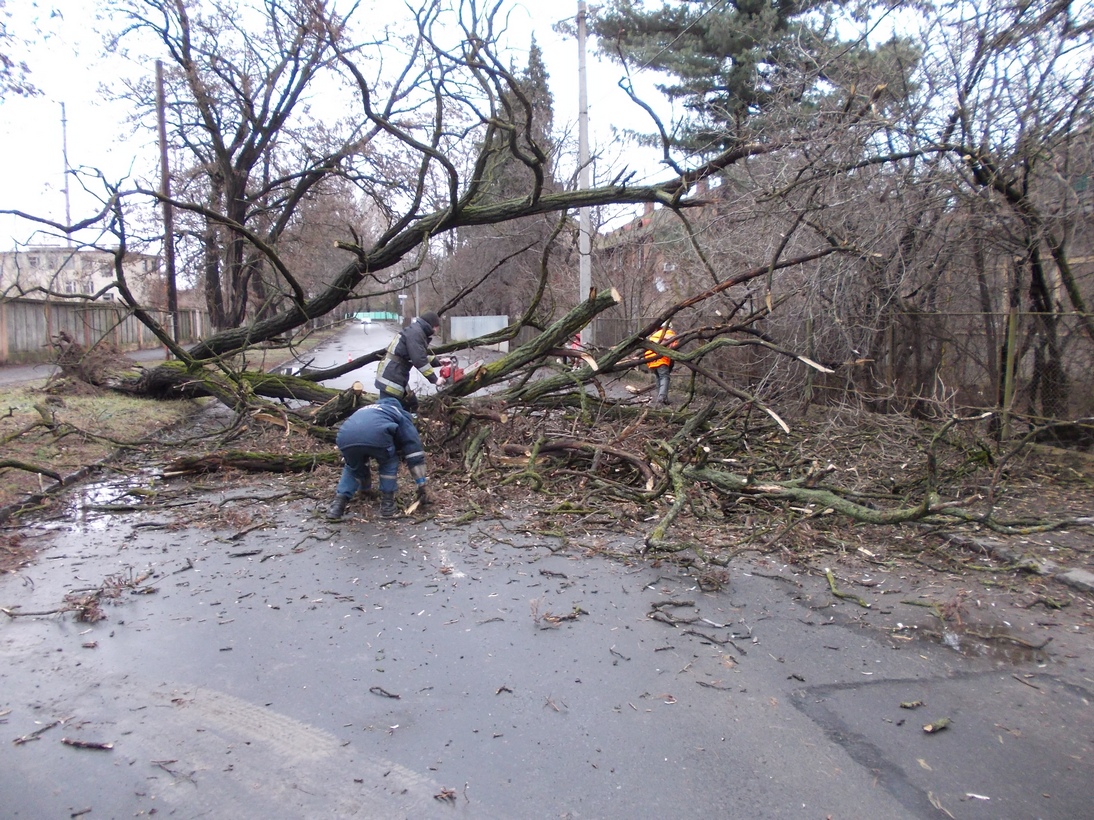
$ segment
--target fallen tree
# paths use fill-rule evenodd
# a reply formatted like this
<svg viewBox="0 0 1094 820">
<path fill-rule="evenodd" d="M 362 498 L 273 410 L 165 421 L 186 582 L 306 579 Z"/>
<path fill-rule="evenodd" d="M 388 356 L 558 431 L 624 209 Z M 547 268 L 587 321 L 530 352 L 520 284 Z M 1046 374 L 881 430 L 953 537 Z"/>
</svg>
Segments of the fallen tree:
<svg viewBox="0 0 1094 820">
<path fill-rule="evenodd" d="M 991 453 L 979 436 L 986 417 L 954 418 L 938 426 L 897 418 L 885 422 L 905 426 L 900 443 L 886 438 L 892 451 L 850 460 L 847 453 L 826 452 L 826 442 L 809 438 L 801 419 L 787 421 L 750 395 L 711 376 L 705 384 L 720 397 L 713 400 L 693 392 L 679 409 L 655 409 L 617 385 L 636 367 L 644 368 L 642 350 L 659 348 L 634 335 L 579 368 L 559 367 L 554 359 L 566 340 L 595 317 L 619 303 L 618 293 L 605 291 L 590 297 L 534 337 L 423 402 L 419 426 L 431 454 L 431 470 L 441 482 L 519 495 L 523 486 L 547 503 L 545 514 L 633 526 L 636 520 L 655 520 L 643 539 L 648 551 L 677 553 L 686 549 L 710 558 L 727 549 L 765 549 L 780 540 L 769 531 L 758 541 L 753 532 L 732 540 L 733 514 L 747 508 L 778 512 L 788 530 L 802 521 L 837 517 L 869 525 L 970 524 L 1006 533 L 1038 531 L 1082 523 L 1079 519 L 1020 520 L 997 513 L 992 501 L 1004 476 L 989 465 L 1008 456 Z M 315 383 L 323 370 L 304 376 L 206 367 L 174 361 L 145 370 L 125 362 L 93 371 L 103 387 L 150 396 L 210 397 L 231 408 L 237 421 L 279 431 L 278 450 L 222 449 L 176 457 L 162 466 L 166 478 L 235 469 L 253 472 L 308 472 L 340 463 L 332 444 L 338 422 L 374 398 L 360 383 L 340 392 Z M 696 374 L 709 375 L 701 362 L 726 340 L 719 338 L 669 352 Z M 883 471 L 897 472 L 896 461 L 906 478 L 899 487 Z M 71 347 L 61 359 L 80 362 Z"/>
<path fill-rule="evenodd" d="M 813 373 L 829 373 L 842 363 L 811 358 L 812 334 L 784 333 L 781 345 L 755 327 L 785 298 L 775 288 L 777 274 L 794 273 L 788 295 L 826 277 L 843 282 L 882 272 L 886 259 L 902 270 L 910 248 L 883 224 L 858 225 L 843 209 L 883 208 L 872 192 L 887 189 L 860 171 L 920 157 L 980 155 L 948 139 L 927 138 L 891 155 L 871 153 L 887 140 L 869 138 L 857 149 L 854 133 L 883 135 L 890 114 L 880 115 L 882 84 L 868 98 L 837 85 L 804 127 L 740 133 L 688 166 L 672 158 L 669 129 L 659 128 L 671 177 L 653 185 L 631 185 L 626 171 L 595 187 L 577 191 L 551 179 L 557 152 L 537 122 L 543 106 L 494 46 L 492 12 L 466 6 L 455 22 L 435 3 L 415 17 L 418 38 L 399 74 L 372 81 L 337 26 L 320 19 L 305 32 L 326 58 L 313 66 L 340 66 L 357 95 L 357 119 L 348 138 L 330 150 L 264 158 L 286 176 L 261 182 L 243 172 L 260 166 L 261 145 L 275 145 L 288 114 L 257 123 L 252 99 L 207 97 L 200 72 L 230 71 L 234 64 L 213 48 L 208 61 L 173 78 L 199 96 L 179 99 L 175 112 L 202 111 L 203 129 L 180 117 L 179 139 L 221 141 L 208 183 L 177 195 L 104 184 L 102 213 L 72 226 L 14 213 L 68 238 L 93 227 L 114 238 L 114 286 L 124 303 L 174 355 L 175 361 L 144 369 L 119 359 L 88 368 L 87 351 L 66 339 L 59 362 L 65 375 L 129 394 L 153 397 L 210 397 L 232 411 L 230 436 L 246 427 L 275 432 L 305 454 L 220 445 L 211 453 L 188 455 L 166 472 L 203 472 L 230 468 L 308 471 L 332 462 L 334 428 L 370 398 L 367 386 L 336 392 L 318 383 L 379 359 L 379 350 L 335 368 L 290 374 L 258 372 L 247 361 L 266 344 L 283 344 L 302 328 L 362 296 L 391 301 L 409 285 L 430 286 L 431 243 L 443 238 L 458 246 L 461 231 L 557 214 L 555 232 L 540 247 L 540 277 L 521 314 L 502 332 L 476 342 L 512 341 L 531 327 L 536 335 L 423 404 L 421 424 L 438 469 L 462 489 L 535 488 L 541 499 L 556 493 L 563 501 L 544 511 L 574 520 L 655 521 L 644 543 L 660 552 L 730 543 L 771 544 L 733 529 L 739 510 L 777 510 L 788 528 L 834 516 L 875 524 L 970 522 L 993 528 L 1055 525 L 1001 520 L 993 500 L 1004 473 L 989 468 L 1001 455 L 947 423 L 938 430 L 893 417 L 903 436 L 885 452 L 825 458 L 827 441 L 801 433 L 804 423 L 744 380 L 733 384 L 709 364 L 720 350 L 745 343 L 793 360 Z M 610 204 L 649 204 L 677 217 L 692 276 L 680 278 L 680 299 L 639 303 L 629 315 L 657 314 L 611 347 L 593 349 L 576 369 L 552 363 L 574 333 L 621 302 L 615 290 L 601 290 L 574 307 L 545 305 L 552 272 L 549 260 L 575 209 Z M 165 323 L 137 299 L 127 280 L 130 205 L 167 204 L 197 224 L 206 293 L 215 305 L 224 298 L 220 275 L 229 273 L 232 310 L 215 309 L 219 330 L 191 348 L 178 346 Z M 370 229 L 346 226 L 336 245 L 343 255 L 309 282 L 280 254 L 278 244 L 298 204 L 327 180 L 349 181 L 370 204 Z M 671 356 L 693 376 L 683 408 L 655 410 L 612 391 L 610 382 L 643 367 L 644 351 Z M 687 214 L 708 206 L 719 223 L 725 210 L 743 212 L 718 257 L 699 243 L 714 227 L 688 223 Z M 699 318 L 675 351 L 644 341 L 658 324 L 686 312 Z M 451 313 L 490 276 L 487 272 L 429 306 Z M 170 26 L 181 6 L 164 4 L 164 36 L 185 38 L 186 19 Z M 233 157 L 236 146 L 218 124 L 239 125 L 244 156 Z M 892 293 L 922 289 L 913 279 L 880 289 L 889 305 Z M 277 75 L 233 85 L 242 96 Z M 841 187 L 861 177 L 868 180 L 857 194 Z M 706 181 L 733 182 L 713 197 Z M 462 37 L 435 36 L 454 23 Z M 759 159 L 733 180 L 736 165 Z M 441 346 L 440 354 L 475 341 Z M 939 401 L 936 420 L 951 412 Z M 833 260 L 855 260 L 844 271 Z M 249 315 L 248 298 L 262 303 Z M 908 227 L 907 239 L 927 231 Z M 923 276 L 936 281 L 933 262 Z"/>
</svg>

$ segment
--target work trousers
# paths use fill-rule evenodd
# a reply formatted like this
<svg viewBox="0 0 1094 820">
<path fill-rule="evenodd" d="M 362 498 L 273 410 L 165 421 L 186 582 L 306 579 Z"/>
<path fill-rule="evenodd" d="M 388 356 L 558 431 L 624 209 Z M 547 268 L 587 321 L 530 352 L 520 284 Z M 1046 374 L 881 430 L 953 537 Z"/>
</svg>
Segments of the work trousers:
<svg viewBox="0 0 1094 820">
<path fill-rule="evenodd" d="M 657 388 L 657 397 L 658 401 L 663 402 L 667 401 L 669 392 L 671 368 L 668 366 L 661 366 L 653 369 Z"/>
<path fill-rule="evenodd" d="M 379 472 L 379 490 L 384 493 L 394 493 L 397 488 L 397 477 L 399 462 L 398 454 L 389 455 L 384 450 L 363 446 L 355 445 L 340 449 L 344 463 L 342 474 L 336 489 L 337 494 L 351 497 L 360 489 L 371 489 L 372 483 L 370 460 L 374 459 L 378 462 Z"/>
</svg>

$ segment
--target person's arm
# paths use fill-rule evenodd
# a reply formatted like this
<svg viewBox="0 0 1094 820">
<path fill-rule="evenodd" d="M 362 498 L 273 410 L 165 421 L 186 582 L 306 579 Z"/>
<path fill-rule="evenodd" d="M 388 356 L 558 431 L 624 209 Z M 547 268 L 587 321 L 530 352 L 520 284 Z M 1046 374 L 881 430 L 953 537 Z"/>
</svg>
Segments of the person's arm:
<svg viewBox="0 0 1094 820">
<path fill-rule="evenodd" d="M 413 366 L 432 384 L 438 384 L 439 377 L 434 368 L 439 366 L 435 357 L 430 356 L 428 350 L 428 341 L 424 333 L 416 323 L 404 332 L 404 338 L 406 343 L 407 357 Z"/>
<path fill-rule="evenodd" d="M 403 458 L 411 475 L 415 482 L 419 499 L 424 503 L 430 502 L 426 489 L 427 475 L 425 464 L 425 452 L 419 434 L 410 417 L 404 413 L 399 426 L 397 433 Z"/>
<path fill-rule="evenodd" d="M 423 443 L 412 421 L 408 416 L 400 421 L 396 435 L 399 447 L 408 463 L 417 460 L 424 460 L 425 456 Z"/>
</svg>

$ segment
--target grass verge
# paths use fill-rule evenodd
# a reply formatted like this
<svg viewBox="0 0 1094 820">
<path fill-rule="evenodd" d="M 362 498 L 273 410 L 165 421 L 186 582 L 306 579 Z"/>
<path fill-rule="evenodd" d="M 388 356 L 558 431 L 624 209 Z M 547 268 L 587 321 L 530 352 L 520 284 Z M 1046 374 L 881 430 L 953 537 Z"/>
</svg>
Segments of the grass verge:
<svg viewBox="0 0 1094 820">
<path fill-rule="evenodd" d="M 198 402 L 187 400 L 166 401 L 136 398 L 83 385 L 78 394 L 53 394 L 45 390 L 45 380 L 0 386 L 0 461 L 9 465 L 12 461 L 44 472 L 35 472 L 15 466 L 0 467 L 0 511 L 9 510 L 57 486 L 57 481 L 49 473 L 66 478 L 109 457 L 120 448 L 148 439 L 158 430 L 177 423 L 196 412 L 200 406 Z"/>
</svg>

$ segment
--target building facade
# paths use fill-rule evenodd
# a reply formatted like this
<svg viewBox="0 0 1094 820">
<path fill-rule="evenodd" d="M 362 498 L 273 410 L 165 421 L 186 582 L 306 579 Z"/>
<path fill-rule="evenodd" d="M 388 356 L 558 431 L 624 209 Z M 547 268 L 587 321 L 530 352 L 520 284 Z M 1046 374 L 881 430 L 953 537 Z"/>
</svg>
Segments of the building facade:
<svg viewBox="0 0 1094 820">
<path fill-rule="evenodd" d="M 11 298 L 60 299 L 96 298 L 101 301 L 120 301 L 115 274 L 115 255 L 109 251 L 59 246 L 27 246 L 20 250 L 0 252 L 0 296 Z M 122 266 L 126 283 L 138 302 L 149 308 L 162 308 L 160 301 L 164 292 L 164 276 L 158 256 L 127 252 Z"/>
</svg>

